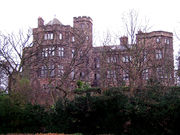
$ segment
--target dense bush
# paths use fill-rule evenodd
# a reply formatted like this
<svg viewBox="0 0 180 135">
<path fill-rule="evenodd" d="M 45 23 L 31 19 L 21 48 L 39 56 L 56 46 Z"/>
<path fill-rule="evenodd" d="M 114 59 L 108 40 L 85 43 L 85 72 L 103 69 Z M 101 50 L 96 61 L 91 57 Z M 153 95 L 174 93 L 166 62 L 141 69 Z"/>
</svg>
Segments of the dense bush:
<svg viewBox="0 0 180 135">
<path fill-rule="evenodd" d="M 145 90 L 138 90 L 133 97 L 129 97 L 123 94 L 122 93 L 122 88 L 112 88 L 106 91 L 99 96 L 91 96 L 91 94 L 86 94 L 83 96 L 77 96 L 74 100 L 70 101 L 62 102 L 65 100 L 59 99 L 58 102 L 51 108 L 47 108 L 37 105 L 26 104 L 24 105 L 17 104 L 7 95 L 0 95 L 0 133 L 27 133 L 44 132 L 73 133 L 94 134 L 98 134 L 109 133 L 127 135 L 125 134 L 142 135 L 176 135 L 180 134 L 179 128 L 180 122 L 180 87 L 174 87 L 170 88 L 164 92 L 164 88 L 158 87 L 149 87 Z"/>
<path fill-rule="evenodd" d="M 9 96 L 7 95 L 1 95 L 0 98 L 0 133 L 27 133 L 31 132 L 32 133 L 41 132 L 45 130 L 45 126 L 48 124 L 49 116 L 48 118 L 48 113 L 45 112 L 44 108 L 38 105 L 27 104 L 23 106 L 14 102 L 13 101 L 15 100 L 11 100 Z"/>
</svg>

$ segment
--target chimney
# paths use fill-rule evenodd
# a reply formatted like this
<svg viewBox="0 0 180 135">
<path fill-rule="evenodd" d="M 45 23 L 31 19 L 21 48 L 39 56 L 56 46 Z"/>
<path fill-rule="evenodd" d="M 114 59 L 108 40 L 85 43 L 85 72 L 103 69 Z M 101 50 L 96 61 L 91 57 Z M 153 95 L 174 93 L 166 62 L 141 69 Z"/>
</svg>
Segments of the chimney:
<svg viewBox="0 0 180 135">
<path fill-rule="evenodd" d="M 124 37 L 120 37 L 120 45 L 127 45 L 128 43 L 128 37 L 126 36 L 122 36 Z"/>
<path fill-rule="evenodd" d="M 38 21 L 38 27 L 43 27 L 44 25 L 44 21 L 41 16 L 40 18 L 39 16 Z"/>
<path fill-rule="evenodd" d="M 139 29 L 138 34 L 142 34 L 144 33 L 140 30 Z"/>
</svg>

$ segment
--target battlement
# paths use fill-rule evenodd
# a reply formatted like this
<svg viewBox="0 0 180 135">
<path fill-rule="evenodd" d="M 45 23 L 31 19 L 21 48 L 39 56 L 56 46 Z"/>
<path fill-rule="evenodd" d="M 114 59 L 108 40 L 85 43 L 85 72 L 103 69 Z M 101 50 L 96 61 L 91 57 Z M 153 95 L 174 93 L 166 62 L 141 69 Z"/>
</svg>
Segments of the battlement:
<svg viewBox="0 0 180 135">
<path fill-rule="evenodd" d="M 147 33 L 145 33 L 141 31 L 139 31 L 138 34 L 136 34 L 138 38 L 151 37 L 162 37 L 160 36 L 167 37 L 173 37 L 173 33 L 164 31 L 154 31 Z"/>
<path fill-rule="evenodd" d="M 150 32 L 149 35 L 152 36 L 162 36 L 169 37 L 173 37 L 173 33 L 164 31 L 152 31 L 154 32 Z"/>
<path fill-rule="evenodd" d="M 122 36 L 124 37 L 120 37 L 120 45 L 128 45 L 128 37 L 126 36 Z"/>
<path fill-rule="evenodd" d="M 79 22 L 88 21 L 92 23 L 92 21 L 91 17 L 87 16 L 77 16 L 79 17 L 74 17 L 73 20 L 75 22 Z"/>
</svg>

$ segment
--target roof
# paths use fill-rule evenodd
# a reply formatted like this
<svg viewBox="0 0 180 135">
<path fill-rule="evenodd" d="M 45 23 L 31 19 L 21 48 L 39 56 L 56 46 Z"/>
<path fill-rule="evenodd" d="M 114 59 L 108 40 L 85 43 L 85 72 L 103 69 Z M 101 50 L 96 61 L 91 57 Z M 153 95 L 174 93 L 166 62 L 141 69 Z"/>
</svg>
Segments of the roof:
<svg viewBox="0 0 180 135">
<path fill-rule="evenodd" d="M 53 25 L 57 24 L 60 25 L 64 25 L 56 18 L 54 18 L 54 19 L 48 22 L 47 25 Z"/>
</svg>

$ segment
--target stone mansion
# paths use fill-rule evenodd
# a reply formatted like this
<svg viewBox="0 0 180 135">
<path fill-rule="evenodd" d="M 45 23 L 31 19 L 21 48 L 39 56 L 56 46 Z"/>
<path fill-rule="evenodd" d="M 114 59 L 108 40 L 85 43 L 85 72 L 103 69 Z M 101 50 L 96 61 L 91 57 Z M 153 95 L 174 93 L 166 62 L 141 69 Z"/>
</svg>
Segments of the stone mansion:
<svg viewBox="0 0 180 135">
<path fill-rule="evenodd" d="M 173 35 L 171 32 L 159 31 L 154 31 L 147 33 L 140 31 L 136 34 L 136 40 L 135 44 L 129 44 L 128 37 L 126 36 L 120 37 L 120 45 L 110 45 L 95 47 L 92 45 L 93 35 L 92 31 L 93 29 L 93 22 L 90 17 L 82 16 L 82 17 L 73 17 L 73 26 L 63 24 L 56 18 L 50 21 L 46 24 L 44 24 L 44 20 L 40 17 L 38 19 L 38 27 L 33 29 L 33 46 L 29 48 L 24 48 L 24 56 L 30 57 L 26 62 L 23 71 L 29 77 L 32 84 L 35 88 L 47 91 L 50 89 L 59 89 L 71 91 L 76 87 L 76 82 L 79 80 L 86 82 L 93 87 L 115 87 L 125 85 L 131 85 L 142 86 L 148 83 L 158 82 L 164 85 L 174 85 L 174 69 L 173 46 Z"/>
</svg>

